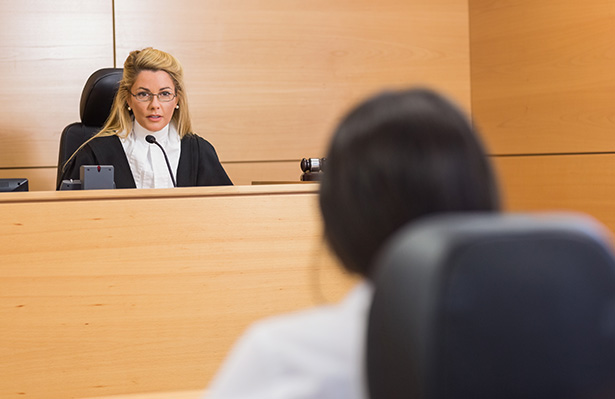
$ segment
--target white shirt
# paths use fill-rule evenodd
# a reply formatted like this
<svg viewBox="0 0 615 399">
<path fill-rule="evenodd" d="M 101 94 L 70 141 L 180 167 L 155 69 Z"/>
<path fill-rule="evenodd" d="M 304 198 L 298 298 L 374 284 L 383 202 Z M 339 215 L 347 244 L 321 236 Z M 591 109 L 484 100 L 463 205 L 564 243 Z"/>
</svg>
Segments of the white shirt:
<svg viewBox="0 0 615 399">
<path fill-rule="evenodd" d="M 362 282 L 339 304 L 316 307 L 308 310 L 271 318 L 255 323 L 236 344 L 204 396 L 205 399 L 366 399 L 364 358 L 368 312 L 372 296 L 372 287 L 366 282 Z"/>
<path fill-rule="evenodd" d="M 133 130 L 124 138 L 119 138 L 122 144 L 137 188 L 173 188 L 173 183 L 163 153 L 159 147 L 155 144 L 151 144 L 146 141 L 145 137 L 150 134 L 156 137 L 157 142 L 162 146 L 167 154 L 174 178 L 176 179 L 177 171 L 181 149 L 181 141 L 178 133 L 172 122 L 157 132 L 152 132 L 144 128 L 135 120 L 133 120 Z"/>
</svg>

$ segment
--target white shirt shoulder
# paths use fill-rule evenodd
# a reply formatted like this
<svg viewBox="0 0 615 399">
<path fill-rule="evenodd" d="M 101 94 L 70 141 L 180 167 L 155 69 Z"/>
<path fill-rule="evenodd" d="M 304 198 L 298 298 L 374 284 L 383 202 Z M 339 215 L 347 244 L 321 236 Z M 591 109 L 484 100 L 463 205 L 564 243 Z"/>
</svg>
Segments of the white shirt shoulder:
<svg viewBox="0 0 615 399">
<path fill-rule="evenodd" d="M 266 319 L 253 324 L 237 343 L 205 395 L 205 399 L 309 399 L 355 399 L 362 399 L 366 397 L 364 386 L 364 352 L 368 310 L 372 295 L 371 285 L 363 281 L 339 304 L 322 306 L 303 311 Z"/>
</svg>

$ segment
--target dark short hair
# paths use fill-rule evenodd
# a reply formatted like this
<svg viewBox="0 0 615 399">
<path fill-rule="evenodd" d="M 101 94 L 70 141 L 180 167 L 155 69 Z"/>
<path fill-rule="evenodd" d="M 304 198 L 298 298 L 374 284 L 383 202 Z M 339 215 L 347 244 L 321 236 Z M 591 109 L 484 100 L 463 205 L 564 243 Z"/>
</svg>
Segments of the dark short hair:
<svg viewBox="0 0 615 399">
<path fill-rule="evenodd" d="M 444 212 L 475 211 L 494 211 L 499 209 L 499 197 L 494 174 L 479 137 L 466 117 L 455 105 L 440 95 L 428 89 L 412 89 L 402 91 L 386 92 L 368 99 L 352 110 L 341 122 L 334 134 L 327 155 L 327 167 L 321 183 L 319 202 L 324 221 L 325 238 L 344 266 L 349 270 L 370 278 L 373 259 L 385 240 L 400 227 L 423 216 Z"/>
</svg>

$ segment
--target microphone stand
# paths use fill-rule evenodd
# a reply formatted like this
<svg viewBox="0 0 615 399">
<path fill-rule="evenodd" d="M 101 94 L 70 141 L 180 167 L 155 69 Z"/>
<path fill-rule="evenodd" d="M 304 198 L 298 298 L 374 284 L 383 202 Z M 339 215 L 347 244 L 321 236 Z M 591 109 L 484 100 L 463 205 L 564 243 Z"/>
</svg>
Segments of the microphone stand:
<svg viewBox="0 0 615 399">
<path fill-rule="evenodd" d="M 145 138 L 148 143 L 152 144 L 156 144 L 161 150 L 164 156 L 170 176 L 171 179 L 173 184 L 173 187 L 177 187 L 177 186 L 167 155 L 163 147 L 157 141 L 154 135 L 147 135 Z"/>
</svg>

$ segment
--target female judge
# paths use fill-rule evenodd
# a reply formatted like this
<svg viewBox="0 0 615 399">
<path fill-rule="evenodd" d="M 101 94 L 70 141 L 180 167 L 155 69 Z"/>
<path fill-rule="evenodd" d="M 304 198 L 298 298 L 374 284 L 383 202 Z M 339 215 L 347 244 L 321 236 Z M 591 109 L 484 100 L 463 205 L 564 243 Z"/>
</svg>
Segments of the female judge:
<svg viewBox="0 0 615 399">
<path fill-rule="evenodd" d="M 79 179 L 80 165 L 113 165 L 116 188 L 164 188 L 178 186 L 199 186 L 232 185 L 231 181 L 220 163 L 214 148 L 208 141 L 193 133 L 184 84 L 182 67 L 176 58 L 165 52 L 151 48 L 131 52 L 124 63 L 123 76 L 113 103 L 110 115 L 100 132 L 84 143 L 65 163 L 61 179 Z M 161 148 L 152 143 L 152 139 L 150 135 L 164 148 L 172 171 L 171 175 Z"/>
</svg>

